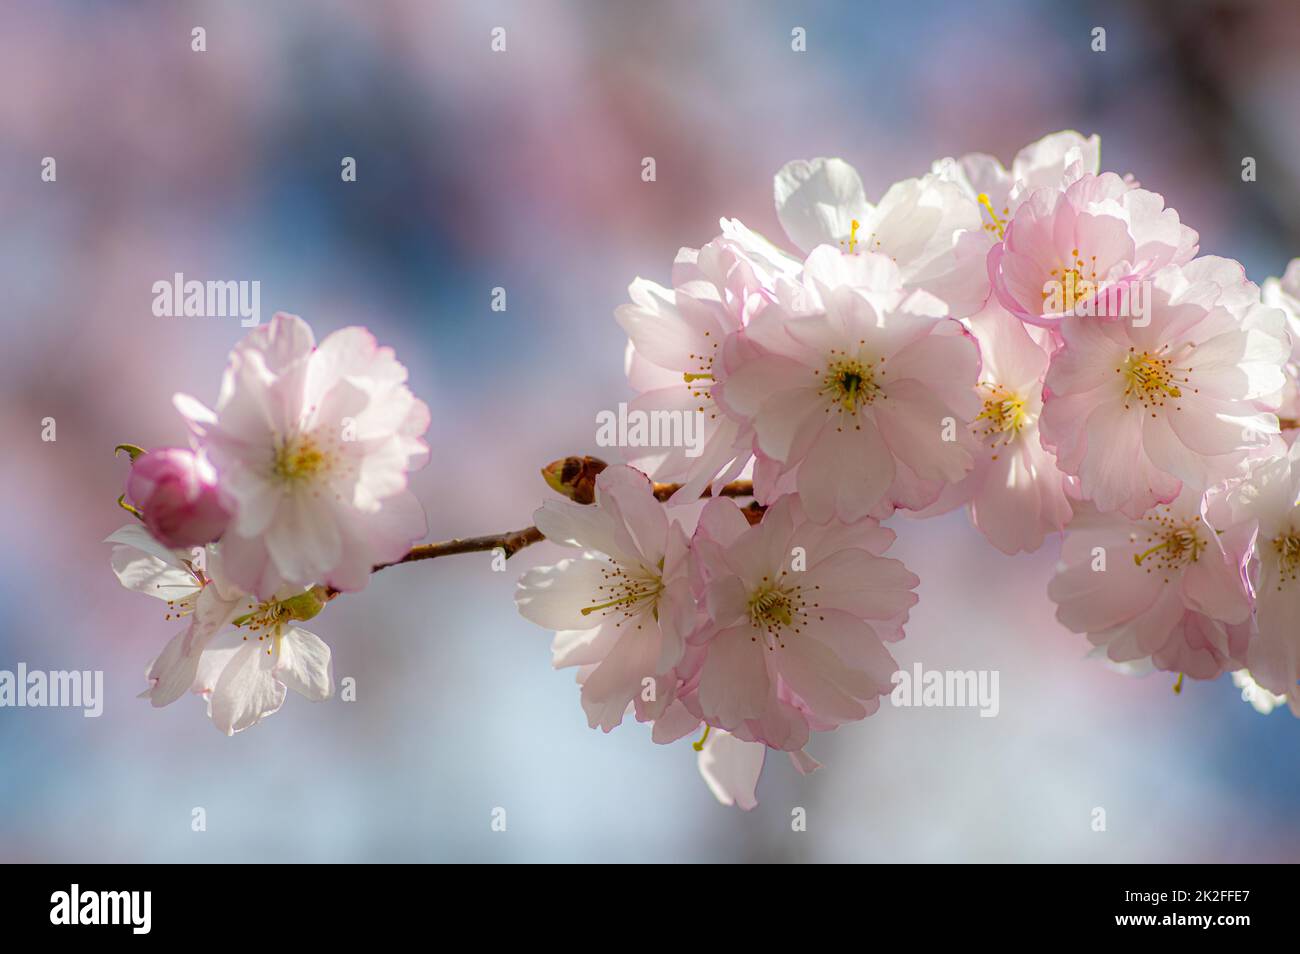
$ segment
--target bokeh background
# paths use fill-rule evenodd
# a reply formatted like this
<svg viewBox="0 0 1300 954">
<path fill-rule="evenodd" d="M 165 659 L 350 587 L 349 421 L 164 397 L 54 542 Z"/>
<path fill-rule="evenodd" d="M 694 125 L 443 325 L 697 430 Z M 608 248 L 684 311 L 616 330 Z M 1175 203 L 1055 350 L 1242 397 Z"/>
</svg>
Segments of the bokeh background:
<svg viewBox="0 0 1300 954">
<path fill-rule="evenodd" d="M 895 655 L 904 666 L 1001 670 L 1001 711 L 892 709 L 813 742 L 825 769 L 806 780 L 772 757 L 749 815 L 717 805 L 699 779 L 689 740 L 660 748 L 633 722 L 608 735 L 587 729 L 571 674 L 550 669 L 547 634 L 518 618 L 511 599 L 517 573 L 558 553 L 542 543 L 494 574 L 486 554 L 395 568 L 330 606 L 313 628 L 333 646 L 336 675 L 356 678 L 359 700 L 312 705 L 292 694 L 281 713 L 231 740 L 214 731 L 194 698 L 157 711 L 137 699 L 144 667 L 173 631 L 156 603 L 119 589 L 102 538 L 128 519 L 114 506 L 126 469 L 113 444 L 182 444 L 173 391 L 213 400 L 228 347 L 244 333 L 235 319 L 155 319 L 151 283 L 172 276 L 261 281 L 263 318 L 278 308 L 304 314 L 319 334 L 360 322 L 394 346 L 433 412 L 434 461 L 414 478 L 436 539 L 524 526 L 546 493 L 537 468 L 568 453 L 594 452 L 594 413 L 628 398 L 613 310 L 636 274 L 665 281 L 677 247 L 708 242 L 723 214 L 777 236 L 770 177 L 789 158 L 839 154 L 858 165 L 871 196 L 941 157 L 979 149 L 1008 160 L 1021 145 L 1063 127 L 1102 134 L 1104 168 L 1133 173 L 1202 233 L 1202 251 L 1239 258 L 1258 282 L 1300 253 L 1300 6 L 1292 2 L 660 2 L 432 0 L 164 2 L 7 0 L 0 11 L 0 527 L 0 669 L 104 669 L 106 711 L 0 709 L 0 860 L 217 862 L 447 860 L 1300 861 L 1300 726 L 1285 710 L 1259 716 L 1225 679 L 1172 694 L 1170 677 L 1127 678 L 1085 658 L 1086 641 L 1059 628 L 1044 591 L 1057 551 L 1007 559 L 987 545 L 960 513 L 927 522 L 896 520 L 898 554 L 921 578 L 921 602 Z M 341 157 L 357 158 L 359 182 L 340 182 Z M 807 809 L 808 832 L 790 831 L 791 807 Z M 57 158 L 57 183 L 39 180 L 42 157 Z M 207 53 L 190 51 L 191 27 L 207 29 Z M 656 157 L 658 181 L 641 182 L 641 157 Z M 1257 158 L 1258 182 L 1241 182 L 1242 157 Z M 490 52 L 489 32 L 506 28 L 507 52 Z M 489 309 L 493 287 L 507 288 L 508 311 Z M 1090 50 L 1092 27 L 1106 27 L 1107 52 Z M 807 53 L 791 52 L 793 27 L 807 29 Z M 40 441 L 42 418 L 57 419 L 57 442 Z M 507 808 L 507 832 L 490 831 L 490 812 Z M 206 809 L 207 832 L 191 832 L 192 808 Z M 1091 830 L 1092 808 L 1106 809 L 1107 832 Z"/>
</svg>

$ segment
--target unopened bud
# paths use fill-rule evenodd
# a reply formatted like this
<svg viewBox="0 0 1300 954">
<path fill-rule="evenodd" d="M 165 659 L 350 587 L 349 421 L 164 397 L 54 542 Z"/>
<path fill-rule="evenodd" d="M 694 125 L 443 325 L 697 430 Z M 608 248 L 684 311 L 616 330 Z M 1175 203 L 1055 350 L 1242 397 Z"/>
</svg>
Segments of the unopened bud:
<svg viewBox="0 0 1300 954">
<path fill-rule="evenodd" d="M 126 482 L 126 497 L 139 511 L 150 533 L 167 547 L 185 549 L 204 545 L 219 538 L 231 518 L 219 500 L 215 475 L 209 465 L 189 450 L 178 448 L 165 448 L 139 454 L 139 448 L 118 445 L 132 456 L 132 467 Z"/>
<path fill-rule="evenodd" d="M 579 457 L 572 456 L 553 462 L 542 469 L 541 472 L 547 484 L 555 491 L 581 504 L 592 504 L 595 499 L 595 478 L 608 466 L 605 462 L 597 458 L 587 456 Z"/>
</svg>

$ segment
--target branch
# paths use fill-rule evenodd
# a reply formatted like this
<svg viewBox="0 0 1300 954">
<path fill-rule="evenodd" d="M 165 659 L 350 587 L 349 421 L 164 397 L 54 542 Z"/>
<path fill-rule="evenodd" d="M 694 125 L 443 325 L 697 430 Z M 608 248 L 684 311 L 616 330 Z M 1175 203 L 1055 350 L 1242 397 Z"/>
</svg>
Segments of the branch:
<svg viewBox="0 0 1300 954">
<path fill-rule="evenodd" d="M 372 573 L 396 565 L 458 554 L 502 550 L 507 559 L 527 546 L 545 539 L 543 533 L 533 525 L 518 530 L 420 545 L 412 548 L 402 559 L 374 566 Z M 594 504 L 594 483 L 596 475 L 606 467 L 605 462 L 593 457 L 570 457 L 553 463 L 542 470 L 544 478 L 553 489 L 580 504 Z M 717 492 L 720 497 L 753 497 L 753 484 L 751 480 L 737 480 L 722 486 Z M 664 502 L 682 487 L 681 483 L 654 483 L 654 496 Z M 763 510 L 755 503 L 745 510 L 752 523 Z M 701 500 L 713 496 L 712 486 L 707 486 L 701 494 Z M 338 593 L 330 589 L 330 598 Z"/>
<path fill-rule="evenodd" d="M 737 480 L 724 485 L 719 489 L 717 496 L 733 498 L 753 496 L 753 480 Z M 654 483 L 654 496 L 661 501 L 666 501 L 683 485 L 678 483 Z M 699 499 L 707 499 L 714 496 L 711 485 L 705 487 Z"/>
<path fill-rule="evenodd" d="M 544 539 L 543 535 L 534 525 L 515 531 L 420 545 L 413 548 L 403 557 L 396 561 L 375 566 L 373 571 L 400 564 L 464 553 L 503 550 L 507 558 L 525 547 Z"/>
</svg>

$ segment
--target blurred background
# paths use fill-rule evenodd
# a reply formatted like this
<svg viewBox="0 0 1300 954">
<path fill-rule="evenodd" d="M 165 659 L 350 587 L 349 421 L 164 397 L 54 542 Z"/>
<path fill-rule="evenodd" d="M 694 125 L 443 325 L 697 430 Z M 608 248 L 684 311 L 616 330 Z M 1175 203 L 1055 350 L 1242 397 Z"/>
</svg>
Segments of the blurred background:
<svg viewBox="0 0 1300 954">
<path fill-rule="evenodd" d="M 623 336 L 610 315 L 635 275 L 666 281 L 676 248 L 710 241 L 723 214 L 777 237 L 770 177 L 788 159 L 839 154 L 859 167 L 871 197 L 943 156 L 985 150 L 1008 162 L 1020 146 L 1063 127 L 1101 135 L 1103 168 L 1135 174 L 1201 232 L 1202 251 L 1241 259 L 1257 283 L 1300 253 L 1300 4 L 1257 2 L 888 2 L 449 0 L 118 2 L 5 1 L 0 17 L 0 391 L 0 668 L 104 670 L 106 709 L 98 720 L 69 709 L 0 709 L 0 861 L 1300 861 L 1300 727 L 1286 710 L 1259 716 L 1226 679 L 1172 693 L 1170 676 L 1129 679 L 1085 658 L 1087 641 L 1058 627 L 1044 590 L 1057 550 L 1008 559 L 983 541 L 960 512 L 931 522 L 894 521 L 897 555 L 923 580 L 899 663 L 1001 671 L 1001 715 L 982 720 L 974 710 L 893 709 L 815 740 L 810 751 L 827 766 L 809 779 L 770 757 L 752 814 L 719 806 L 701 783 L 689 739 L 661 748 L 634 722 L 608 735 L 587 729 L 571 674 L 550 669 L 547 634 L 519 618 L 511 600 L 517 573 L 559 555 L 544 542 L 492 573 L 487 554 L 398 567 L 331 605 L 312 628 L 332 645 L 336 678 L 354 677 L 358 701 L 311 704 L 296 695 L 262 725 L 228 740 L 210 726 L 196 698 L 156 711 L 137 698 L 146 665 L 173 632 L 158 604 L 119 588 L 102 538 L 129 519 L 114 504 L 127 469 L 114 444 L 181 445 L 186 436 L 169 400 L 179 390 L 213 401 L 228 348 L 245 333 L 236 319 L 154 318 L 152 283 L 172 277 L 260 281 L 263 321 L 276 309 L 302 313 L 318 333 L 362 323 L 395 349 L 433 413 L 433 462 L 413 479 L 436 539 L 523 527 L 547 492 L 537 468 L 569 453 L 594 453 L 594 413 L 631 396 L 622 374 Z M 343 156 L 356 157 L 358 182 L 341 182 Z M 808 831 L 791 832 L 792 807 L 807 809 Z M 1258 160 L 1258 182 L 1241 182 L 1244 156 Z M 507 832 L 490 831 L 493 808 L 507 809 Z M 792 28 L 807 30 L 807 52 L 791 52 Z M 57 182 L 40 181 L 45 156 L 57 159 Z M 640 180 L 644 156 L 656 158 L 657 182 Z M 191 51 L 193 27 L 205 27 L 207 52 Z M 490 50 L 492 28 L 506 29 L 506 52 Z M 1106 28 L 1106 52 L 1091 51 L 1093 27 Z M 43 418 L 57 420 L 57 441 L 41 441 Z M 496 286 L 507 289 L 507 311 L 490 310 Z M 1105 808 L 1107 831 L 1092 831 L 1093 808 Z M 198 806 L 208 830 L 190 830 Z"/>
</svg>

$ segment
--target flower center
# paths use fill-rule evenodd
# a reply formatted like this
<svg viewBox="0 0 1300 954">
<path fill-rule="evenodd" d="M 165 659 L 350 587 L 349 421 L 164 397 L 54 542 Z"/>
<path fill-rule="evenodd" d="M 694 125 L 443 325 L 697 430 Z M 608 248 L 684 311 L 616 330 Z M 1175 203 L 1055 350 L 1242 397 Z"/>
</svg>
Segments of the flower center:
<svg viewBox="0 0 1300 954">
<path fill-rule="evenodd" d="M 1051 302 L 1051 311 L 1072 312 L 1079 303 L 1093 297 L 1098 289 L 1096 262 L 1096 256 L 1091 256 L 1087 262 L 1081 256 L 1078 248 L 1071 250 L 1071 264 L 1052 269 L 1049 273 L 1052 277 L 1045 285 L 1042 295 L 1043 302 Z"/>
<path fill-rule="evenodd" d="M 329 469 L 332 463 L 332 457 L 321 449 L 312 434 L 305 434 L 283 441 L 276 449 L 273 465 L 273 474 L 280 480 L 287 483 L 296 483 L 312 480 Z"/>
<path fill-rule="evenodd" d="M 862 406 L 872 404 L 881 391 L 881 387 L 877 380 L 877 372 L 883 370 L 859 359 L 849 357 L 846 353 L 833 351 L 825 372 L 813 371 L 822 378 L 820 392 L 829 399 L 828 413 L 838 410 L 844 415 L 855 416 Z"/>
<path fill-rule="evenodd" d="M 1147 549 L 1134 555 L 1134 564 L 1146 568 L 1148 573 L 1156 571 L 1166 575 L 1198 561 L 1200 554 L 1207 548 L 1207 542 L 1201 537 L 1201 526 L 1197 520 L 1175 521 L 1165 506 L 1164 514 L 1156 513 L 1147 517 L 1147 521 L 1152 525 L 1146 539 Z M 1138 535 L 1133 533 L 1132 538 L 1136 544 Z M 1165 581 L 1170 582 L 1167 575 Z"/>
<path fill-rule="evenodd" d="M 716 382 L 713 370 L 715 354 L 691 354 L 687 355 L 691 366 L 698 366 L 700 370 L 683 372 L 683 380 L 692 398 L 700 401 L 696 409 L 701 413 L 708 411 L 711 419 L 717 419 L 717 409 L 711 394 L 711 389 Z M 713 341 L 710 348 L 715 351 L 718 347 L 718 342 Z M 705 338 L 712 338 L 711 332 L 704 331 Z"/>
<path fill-rule="evenodd" d="M 1009 445 L 1030 421 L 1025 406 L 1025 399 L 1004 386 L 994 383 L 981 383 L 980 388 L 988 395 L 983 402 L 983 407 L 975 422 L 986 422 L 976 432 L 993 448 Z"/>
<path fill-rule="evenodd" d="M 192 578 L 190 583 L 155 584 L 155 589 L 179 589 L 187 591 L 179 596 L 166 600 L 167 613 L 164 620 L 180 619 L 192 615 L 196 608 L 199 593 L 208 582 L 205 572 L 187 559 L 185 565 Z"/>
<path fill-rule="evenodd" d="M 248 612 L 232 620 L 231 624 L 237 628 L 247 627 L 249 634 L 256 633 L 258 641 L 268 640 L 267 654 L 278 650 L 285 626 L 292 622 L 310 620 L 319 614 L 328 600 L 332 598 L 324 587 L 318 585 L 292 596 L 279 600 L 268 600 L 257 603 L 249 602 L 247 606 Z M 247 635 L 242 638 L 247 641 Z"/>
<path fill-rule="evenodd" d="M 860 222 L 854 218 L 850 224 L 850 233 L 846 243 L 843 239 L 840 245 L 846 245 L 847 251 L 851 254 L 855 253 L 857 244 L 857 232 L 860 227 Z"/>
<path fill-rule="evenodd" d="M 255 604 L 248 604 L 251 611 L 231 621 L 236 628 L 246 627 L 250 635 L 255 634 L 258 642 L 267 641 L 266 653 L 271 654 L 274 648 L 278 647 L 285 626 L 293 616 L 292 610 L 281 601 L 270 600 Z M 247 641 L 250 636 L 246 635 L 242 638 Z"/>
<path fill-rule="evenodd" d="M 1139 354 L 1131 347 L 1123 362 L 1116 370 L 1122 376 L 1125 386 L 1123 395 L 1127 398 L 1134 398 L 1146 408 L 1165 406 L 1167 398 L 1182 398 L 1180 385 L 1188 383 L 1189 379 L 1185 373 L 1180 376 L 1181 369 L 1174 367 L 1172 359 L 1159 352 L 1143 352 Z M 1125 408 L 1130 406 L 1126 401 Z"/>
<path fill-rule="evenodd" d="M 634 575 L 621 566 L 612 565 L 601 570 L 602 579 L 593 598 L 593 604 L 579 609 L 583 617 L 598 612 L 602 617 L 618 613 L 626 620 L 639 615 L 648 609 L 657 618 L 657 601 L 664 588 L 661 576 L 641 573 Z"/>
<path fill-rule="evenodd" d="M 784 636 L 788 631 L 798 635 L 806 623 L 808 604 L 803 595 L 803 586 L 788 586 L 765 576 L 759 586 L 751 592 L 748 603 L 748 611 L 752 627 L 758 632 L 750 639 L 756 642 L 761 634 L 768 649 L 784 648 Z M 820 604 L 815 602 L 810 605 L 815 608 Z M 783 571 L 783 577 L 789 571 Z"/>
<path fill-rule="evenodd" d="M 199 590 L 194 590 L 186 595 L 175 599 L 170 599 L 165 602 L 168 611 L 165 615 L 165 620 L 180 619 L 193 614 L 196 606 Z"/>
<path fill-rule="evenodd" d="M 878 239 L 875 232 L 871 233 L 865 241 L 857 237 L 862 224 L 854 218 L 850 223 L 850 232 L 848 238 L 839 240 L 839 246 L 849 254 L 856 254 L 860 245 L 867 245 L 866 251 L 881 251 L 882 240 Z"/>
<path fill-rule="evenodd" d="M 1004 240 L 1007 221 L 996 212 L 989 196 L 985 193 L 979 193 L 977 197 L 978 203 L 989 216 L 991 221 L 983 225 L 984 230 L 996 236 L 999 241 Z M 1004 207 L 1001 212 L 1004 216 L 1009 214 L 1009 207 Z"/>
<path fill-rule="evenodd" d="M 1280 574 L 1278 589 L 1282 589 L 1284 583 L 1295 581 L 1300 570 L 1300 535 L 1291 530 L 1274 538 L 1272 542 L 1274 550 L 1278 557 Z"/>
</svg>

